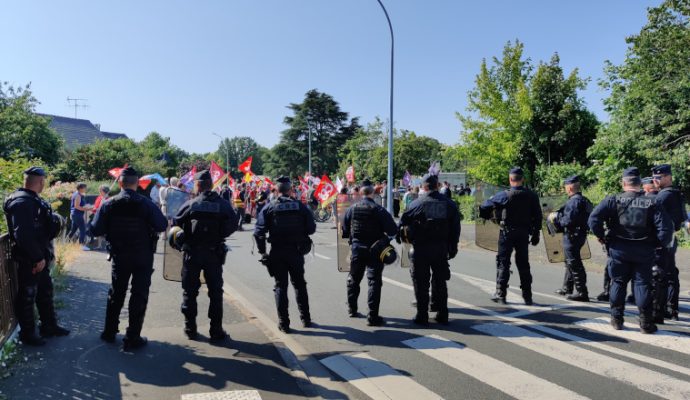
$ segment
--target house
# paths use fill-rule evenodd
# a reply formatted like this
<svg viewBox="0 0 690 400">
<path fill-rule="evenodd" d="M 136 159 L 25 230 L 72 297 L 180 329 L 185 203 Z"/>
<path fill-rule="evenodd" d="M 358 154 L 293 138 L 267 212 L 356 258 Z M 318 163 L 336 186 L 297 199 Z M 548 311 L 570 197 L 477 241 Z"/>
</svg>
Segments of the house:
<svg viewBox="0 0 690 400">
<path fill-rule="evenodd" d="M 93 124 L 88 120 L 45 114 L 38 114 L 50 119 L 49 127 L 55 130 L 58 134 L 64 138 L 66 147 L 72 149 L 79 146 L 89 144 L 97 141 L 106 139 L 111 140 L 122 138 L 127 138 L 126 134 L 101 131 L 99 124 Z"/>
</svg>

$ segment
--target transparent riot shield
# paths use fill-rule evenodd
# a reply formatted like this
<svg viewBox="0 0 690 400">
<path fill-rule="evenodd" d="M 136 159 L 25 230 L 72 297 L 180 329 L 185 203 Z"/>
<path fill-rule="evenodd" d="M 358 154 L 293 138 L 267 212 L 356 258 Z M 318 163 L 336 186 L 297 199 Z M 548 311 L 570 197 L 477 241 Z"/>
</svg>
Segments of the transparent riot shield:
<svg viewBox="0 0 690 400">
<path fill-rule="evenodd" d="M 542 234 L 545 248 L 549 262 L 554 263 L 565 262 L 565 256 L 563 246 L 563 233 L 558 233 L 548 229 L 546 219 L 550 213 L 559 210 L 567 201 L 567 196 L 548 196 L 540 198 L 544 222 L 542 225 Z M 589 245 L 586 240 L 584 245 L 581 249 L 581 256 L 582 260 L 591 258 L 591 253 Z"/>
<path fill-rule="evenodd" d="M 185 202 L 191 198 L 191 194 L 175 188 L 168 188 L 166 196 L 166 206 L 165 213 L 166 217 L 170 220 L 175 216 L 180 208 Z"/>
<path fill-rule="evenodd" d="M 181 282 L 181 278 L 183 263 L 183 252 L 177 250 L 170 247 L 167 240 L 163 240 L 164 247 L 163 270 L 163 276 L 165 280 Z M 205 283 L 203 271 L 200 276 L 201 283 Z"/>
<path fill-rule="evenodd" d="M 340 272 L 350 272 L 350 263 L 351 251 L 349 243 L 349 238 L 343 238 L 342 231 L 343 223 L 346 211 L 352 205 L 358 201 L 361 197 L 360 195 L 346 194 L 339 194 L 336 198 L 336 211 L 338 224 L 336 232 L 337 236 L 336 240 L 337 248 L 337 267 Z M 377 204 L 381 204 L 381 197 L 378 195 L 374 195 L 374 200 Z"/>
<path fill-rule="evenodd" d="M 496 252 L 498 251 L 498 242 L 500 227 L 496 222 L 478 217 L 475 224 L 475 244 L 479 247 L 488 250 Z M 483 182 L 477 182 L 475 189 L 475 199 L 476 215 L 479 215 L 479 207 L 483 202 L 499 192 L 507 189 L 507 188 L 490 184 Z"/>
</svg>

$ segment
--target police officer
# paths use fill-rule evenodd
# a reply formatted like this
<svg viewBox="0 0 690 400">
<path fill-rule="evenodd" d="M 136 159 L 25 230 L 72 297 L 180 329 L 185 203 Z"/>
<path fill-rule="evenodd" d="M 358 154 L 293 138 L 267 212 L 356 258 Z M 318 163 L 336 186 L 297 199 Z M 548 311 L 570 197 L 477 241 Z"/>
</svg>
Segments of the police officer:
<svg viewBox="0 0 690 400">
<path fill-rule="evenodd" d="M 581 194 L 580 179 L 578 175 L 573 175 L 564 180 L 565 191 L 569 198 L 563 208 L 548 217 L 553 217 L 553 222 L 559 230 L 563 230 L 563 246 L 565 257 L 565 265 L 566 269 L 563 288 L 558 293 L 563 295 L 567 294 L 567 300 L 588 302 L 589 298 L 586 283 L 586 272 L 581 257 L 581 249 L 586 242 L 588 229 L 587 222 L 593 207 L 591 202 Z M 576 292 L 573 294 L 573 287 Z"/>
<path fill-rule="evenodd" d="M 498 242 L 496 292 L 492 297 L 492 301 L 499 303 L 506 304 L 506 293 L 510 276 L 510 262 L 511 254 L 515 249 L 515 262 L 519 273 L 523 299 L 526 305 L 533 304 L 531 287 L 532 279 L 528 255 L 528 243 L 536 246 L 540 239 L 540 230 L 542 223 L 542 213 L 538 197 L 535 193 L 524 187 L 524 174 L 522 168 L 514 167 L 509 172 L 510 189 L 498 193 L 485 201 L 480 207 L 480 216 L 489 220 L 492 213 L 497 216 L 501 226 Z"/>
<path fill-rule="evenodd" d="M 390 214 L 381 206 L 373 200 L 374 191 L 373 183 L 367 178 L 362 182 L 361 194 L 365 197 L 347 209 L 344 218 L 342 234 L 342 238 L 348 238 L 351 246 L 351 257 L 350 270 L 347 280 L 347 290 L 348 310 L 350 317 L 358 317 L 358 298 L 360 290 L 360 284 L 366 271 L 368 282 L 368 301 L 369 311 L 367 322 L 369 326 L 380 326 L 385 322 L 379 314 L 379 310 L 384 264 L 378 257 L 369 250 L 379 240 L 392 238 L 396 235 L 397 229 L 395 222 Z"/>
<path fill-rule="evenodd" d="M 46 343 L 42 337 L 63 336 L 70 334 L 68 330 L 58 325 L 53 300 L 53 285 L 49 269 L 50 264 L 55 258 L 52 241 L 58 234 L 65 221 L 51 210 L 50 205 L 39 196 L 45 185 L 45 172 L 42 168 L 33 166 L 25 170 L 23 187 L 10 194 L 6 200 L 3 207 L 7 221 L 10 241 L 10 259 L 17 263 L 18 294 L 14 305 L 16 314 L 21 330 L 19 336 L 21 341 L 26 345 L 39 346 Z M 40 336 L 36 335 L 34 313 L 34 303 L 38 310 L 41 323 L 39 330 Z"/>
<path fill-rule="evenodd" d="M 221 341 L 229 337 L 222 327 L 223 305 L 223 270 L 227 249 L 224 243 L 226 238 L 236 231 L 238 226 L 237 217 L 230 204 L 212 190 L 212 178 L 208 170 L 204 170 L 195 175 L 195 190 L 198 196 L 186 202 L 178 211 L 173 224 L 182 228 L 184 233 L 182 280 L 183 296 L 181 311 L 185 318 L 185 333 L 189 339 L 194 340 L 198 337 L 196 321 L 197 311 L 197 298 L 200 287 L 200 274 L 203 269 L 210 301 L 208 312 L 210 323 L 210 341 Z"/>
<path fill-rule="evenodd" d="M 443 324 L 448 324 L 447 289 L 447 282 L 450 278 L 450 270 L 448 260 L 453 259 L 457 254 L 461 228 L 460 223 L 460 214 L 454 202 L 438 192 L 438 176 L 429 174 L 423 177 L 423 188 L 427 194 L 413 201 L 401 216 L 400 223 L 400 229 L 406 229 L 410 233 L 414 251 L 412 262 L 411 275 L 415 294 L 417 311 L 413 322 L 420 325 L 428 325 L 429 289 L 431 280 L 433 303 L 437 313 L 435 317 L 436 322 Z"/>
<path fill-rule="evenodd" d="M 673 233 L 673 224 L 664 210 L 656 205 L 653 199 L 645 196 L 640 190 L 641 179 L 638 168 L 632 167 L 624 170 L 622 180 L 623 193 L 613 196 L 607 196 L 593 211 L 588 221 L 590 229 L 599 241 L 608 245 L 609 260 L 609 272 L 612 281 L 610 290 L 611 322 L 612 327 L 617 330 L 623 329 L 623 318 L 625 303 L 625 292 L 628 281 L 634 277 L 635 285 L 635 300 L 640 312 L 640 331 L 645 334 L 653 333 L 658 329 L 653 321 L 651 292 L 652 266 L 654 259 L 654 249 L 659 246 L 669 246 Z"/>
<path fill-rule="evenodd" d="M 264 207 L 258 217 L 256 222 L 254 234 L 259 252 L 262 256 L 262 263 L 267 264 L 270 273 L 275 279 L 274 293 L 279 321 L 279 329 L 286 333 L 290 333 L 290 323 L 288 309 L 287 287 L 289 278 L 294 288 L 301 321 L 304 327 L 309 327 L 312 323 L 310 314 L 307 289 L 304 277 L 304 255 L 308 253 L 311 248 L 311 240 L 309 236 L 315 232 L 316 226 L 312 212 L 301 202 L 291 198 L 292 186 L 289 178 L 283 176 L 277 179 L 277 186 L 280 196 Z M 271 244 L 270 254 L 266 255 L 266 243 L 267 239 Z"/>
<path fill-rule="evenodd" d="M 90 225 L 90 229 L 94 236 L 101 236 L 105 235 L 111 247 L 112 263 L 112 282 L 107 302 L 105 324 L 101 339 L 110 343 L 114 342 L 118 331 L 119 318 L 131 277 L 131 285 L 129 305 L 129 326 L 123 339 L 125 350 L 146 346 L 147 339 L 140 335 L 143 325 L 149 294 L 155 249 L 159 233 L 166 229 L 168 222 L 158 207 L 148 197 L 137 194 L 138 174 L 131 166 L 123 169 L 119 179 L 120 193 L 104 203 L 99 209 Z"/>
<path fill-rule="evenodd" d="M 678 231 L 682 228 L 687 218 L 683 196 L 679 189 L 673 187 L 672 173 L 670 164 L 662 164 L 652 168 L 653 178 L 655 183 L 659 189 L 656 200 L 660 207 L 663 208 L 672 220 L 674 233 Z M 677 249 L 677 242 L 673 236 L 671 244 L 667 247 L 661 249 L 661 263 L 668 285 L 667 297 L 668 309 L 665 316 L 674 320 L 678 320 L 679 306 L 679 271 L 676 265 L 675 257 Z M 664 315 L 660 313 L 654 318 L 662 322 Z M 659 298 L 665 305 L 666 303 L 662 293 Z"/>
</svg>

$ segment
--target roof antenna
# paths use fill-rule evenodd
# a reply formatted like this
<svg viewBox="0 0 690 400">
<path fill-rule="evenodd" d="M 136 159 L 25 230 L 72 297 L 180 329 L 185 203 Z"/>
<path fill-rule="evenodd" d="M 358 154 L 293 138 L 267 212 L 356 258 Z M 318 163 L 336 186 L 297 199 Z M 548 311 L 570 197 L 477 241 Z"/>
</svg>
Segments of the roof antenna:
<svg viewBox="0 0 690 400">
<path fill-rule="evenodd" d="M 74 107 L 74 114 L 75 120 L 77 117 L 77 109 L 80 108 L 85 108 L 83 109 L 90 107 L 86 104 L 83 104 L 89 99 L 76 98 L 72 98 L 68 97 L 67 100 L 69 104 L 69 107 Z M 82 104 L 79 103 L 82 102 Z"/>
</svg>

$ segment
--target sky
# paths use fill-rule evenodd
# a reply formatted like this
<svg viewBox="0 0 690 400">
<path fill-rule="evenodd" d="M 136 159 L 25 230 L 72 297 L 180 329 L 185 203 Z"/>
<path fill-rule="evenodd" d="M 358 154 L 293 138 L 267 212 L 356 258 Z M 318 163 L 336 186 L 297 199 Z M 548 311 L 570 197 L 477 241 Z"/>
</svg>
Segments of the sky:
<svg viewBox="0 0 690 400">
<path fill-rule="evenodd" d="M 16 86 L 29 83 L 40 103 L 37 112 L 74 117 L 74 109 L 68 106 L 67 97 L 88 99 L 88 108 L 77 110 L 78 116 L 99 124 L 104 131 L 124 133 L 138 141 L 151 131 L 157 131 L 188 152 L 216 151 L 220 141 L 212 132 L 225 137 L 249 136 L 268 148 L 278 142 L 289 103 L 300 103 L 308 90 L 314 89 L 331 94 L 344 110 L 364 124 L 379 116 L 387 120 L 389 111 L 390 36 L 384 14 L 376 0 L 240 0 L 186 1 L 178 0 L 116 1 L 68 0 L 63 1 L 1 0 L 0 47 L 0 80 Z M 601 100 L 607 96 L 596 83 L 603 75 L 604 61 L 623 62 L 626 49 L 625 37 L 637 33 L 646 21 L 646 8 L 658 5 L 662 0 L 521 0 L 383 0 L 392 21 L 395 37 L 395 79 L 394 120 L 396 128 L 407 129 L 451 145 L 460 141 L 460 125 L 454 113 L 464 111 L 482 59 L 500 55 L 506 41 L 518 39 L 525 44 L 525 55 L 535 63 L 549 60 L 556 51 L 567 74 L 574 68 L 592 80 L 582 95 L 590 109 L 602 120 L 608 119 Z"/>
</svg>

